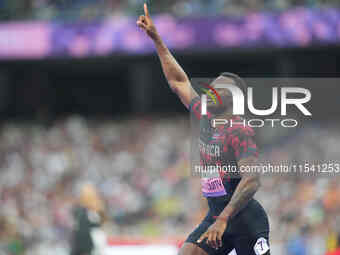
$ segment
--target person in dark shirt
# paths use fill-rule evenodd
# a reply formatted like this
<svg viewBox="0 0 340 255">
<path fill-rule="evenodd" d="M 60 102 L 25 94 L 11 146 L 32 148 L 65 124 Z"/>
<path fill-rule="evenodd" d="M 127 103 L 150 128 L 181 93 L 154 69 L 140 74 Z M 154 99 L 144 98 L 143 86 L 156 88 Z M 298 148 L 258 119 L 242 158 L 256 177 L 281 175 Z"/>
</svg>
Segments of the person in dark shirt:
<svg viewBox="0 0 340 255">
<path fill-rule="evenodd" d="M 239 117 L 231 115 L 231 110 L 233 103 L 231 93 L 225 89 L 216 89 L 222 100 L 223 104 L 217 104 L 207 101 L 207 114 L 201 114 L 201 101 L 198 95 L 192 87 L 189 78 L 175 59 L 160 37 L 148 11 L 147 5 L 144 3 L 144 14 L 139 17 L 137 24 L 154 42 L 165 76 L 171 88 L 179 97 L 182 102 L 195 116 L 200 123 L 199 147 L 200 151 L 200 166 L 203 167 L 220 165 L 237 169 L 235 173 L 216 172 L 201 177 L 202 193 L 207 199 L 209 207 L 209 212 L 198 227 L 188 236 L 179 253 L 181 255 L 218 255 L 227 254 L 233 250 L 239 255 L 270 255 L 269 240 L 269 225 L 266 213 L 262 207 L 253 197 L 261 185 L 259 176 L 255 174 L 245 174 L 238 170 L 243 167 L 248 167 L 256 164 L 258 153 L 253 137 L 255 132 L 249 127 L 237 124 L 231 126 L 225 125 L 213 127 L 209 121 L 213 118 L 224 119 L 237 122 Z M 238 85 L 242 90 L 243 84 L 239 84 L 238 79 L 235 75 L 222 74 L 211 84 L 212 88 L 217 83 Z"/>
<path fill-rule="evenodd" d="M 102 225 L 104 218 L 104 205 L 98 194 L 95 189 L 91 184 L 85 184 L 82 188 L 80 198 L 77 205 L 73 211 L 75 222 L 71 243 L 71 255 L 91 255 L 95 247 L 93 242 L 91 233 L 94 229 L 98 228 Z"/>
</svg>

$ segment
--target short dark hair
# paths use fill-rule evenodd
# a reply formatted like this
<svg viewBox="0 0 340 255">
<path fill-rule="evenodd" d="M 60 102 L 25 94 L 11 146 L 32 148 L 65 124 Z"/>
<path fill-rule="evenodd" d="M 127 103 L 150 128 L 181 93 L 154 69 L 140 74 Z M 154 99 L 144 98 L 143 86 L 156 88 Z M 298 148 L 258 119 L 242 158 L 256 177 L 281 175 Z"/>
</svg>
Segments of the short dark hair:
<svg viewBox="0 0 340 255">
<path fill-rule="evenodd" d="M 235 81 L 236 85 L 237 86 L 242 90 L 245 95 L 247 92 L 247 86 L 245 82 L 242 78 L 235 74 L 228 72 L 224 72 L 219 75 L 221 76 L 233 79 Z"/>
</svg>

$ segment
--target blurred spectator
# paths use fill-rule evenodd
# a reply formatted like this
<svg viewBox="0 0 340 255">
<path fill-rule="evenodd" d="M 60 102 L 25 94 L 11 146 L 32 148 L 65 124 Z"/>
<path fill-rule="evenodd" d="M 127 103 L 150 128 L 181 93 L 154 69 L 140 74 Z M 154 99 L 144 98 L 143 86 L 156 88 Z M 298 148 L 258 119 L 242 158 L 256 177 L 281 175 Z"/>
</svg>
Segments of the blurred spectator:
<svg viewBox="0 0 340 255">
<path fill-rule="evenodd" d="M 94 186 L 90 184 L 84 184 L 81 188 L 81 192 L 80 196 L 79 201 L 74 209 L 74 216 L 75 220 L 73 228 L 73 234 L 71 240 L 71 255 L 76 255 L 93 254 L 95 246 L 94 241 L 92 238 L 93 230 L 98 228 L 102 225 L 103 221 L 104 207 L 103 203 L 96 190 Z"/>
</svg>

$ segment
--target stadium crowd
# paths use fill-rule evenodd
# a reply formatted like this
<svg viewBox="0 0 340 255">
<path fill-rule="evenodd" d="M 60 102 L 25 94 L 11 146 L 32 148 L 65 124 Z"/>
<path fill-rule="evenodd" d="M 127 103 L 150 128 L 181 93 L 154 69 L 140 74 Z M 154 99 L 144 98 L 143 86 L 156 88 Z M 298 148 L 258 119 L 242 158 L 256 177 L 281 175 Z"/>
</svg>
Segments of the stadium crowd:
<svg viewBox="0 0 340 255">
<path fill-rule="evenodd" d="M 0 236 L 0 255 L 13 254 L 38 255 L 42 254 L 61 255 L 68 254 L 70 237 L 73 224 L 72 209 L 77 202 L 77 197 L 82 184 L 90 182 L 95 185 L 105 202 L 108 219 L 104 226 L 108 235 L 120 237 L 175 237 L 182 240 L 201 219 L 206 211 L 205 201 L 200 194 L 200 183 L 198 178 L 192 176 L 190 172 L 190 124 L 186 118 L 139 118 L 122 120 L 87 120 L 77 115 L 59 121 L 48 127 L 32 123 L 8 123 L 1 127 L 0 136 Z M 271 175 L 262 178 L 263 186 L 257 197 L 268 212 L 272 229 L 271 236 L 272 249 L 276 255 L 324 255 L 327 250 L 336 249 L 340 223 L 340 195 L 339 174 L 329 178 L 323 178 Z M 310 159 L 330 160 L 338 155 L 337 149 L 340 144 L 340 137 L 336 129 L 311 127 L 297 134 L 291 139 L 285 138 L 285 143 L 261 152 L 261 160 L 268 160 L 273 163 L 278 162 L 301 162 Z"/>
<path fill-rule="evenodd" d="M 104 17 L 138 15 L 142 12 L 142 3 L 145 1 L 137 0 L 131 0 L 127 1 L 117 0 L 24 0 L 2 0 L 0 3 L 0 20 L 52 20 L 56 19 L 69 20 L 85 20 L 100 19 Z M 339 1 L 335 0 L 275 0 L 271 1 L 265 0 L 216 0 L 212 1 L 202 0 L 178 0 L 174 1 L 168 0 L 160 1 L 148 1 L 152 12 L 155 13 L 165 13 L 177 16 L 195 15 L 196 16 L 219 15 L 241 15 L 253 11 L 261 11 L 268 10 L 279 11 L 298 6 L 312 7 L 329 6 L 339 6 Z"/>
</svg>

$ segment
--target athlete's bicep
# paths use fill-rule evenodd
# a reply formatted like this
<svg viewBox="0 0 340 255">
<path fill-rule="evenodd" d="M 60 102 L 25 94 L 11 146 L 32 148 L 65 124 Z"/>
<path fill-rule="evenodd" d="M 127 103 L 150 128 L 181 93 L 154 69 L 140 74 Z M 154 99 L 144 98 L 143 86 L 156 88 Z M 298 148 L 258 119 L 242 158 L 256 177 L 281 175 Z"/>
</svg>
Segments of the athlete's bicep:
<svg viewBox="0 0 340 255">
<path fill-rule="evenodd" d="M 187 109 L 189 109 L 190 104 L 194 98 L 198 96 L 198 95 L 194 89 L 192 87 L 190 81 L 181 82 L 177 82 L 175 81 L 170 83 L 173 83 L 171 84 L 170 84 L 172 89 L 178 96 Z"/>
</svg>

